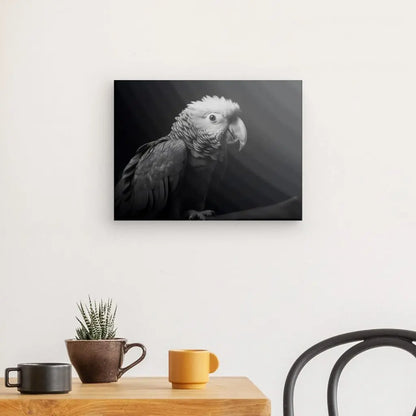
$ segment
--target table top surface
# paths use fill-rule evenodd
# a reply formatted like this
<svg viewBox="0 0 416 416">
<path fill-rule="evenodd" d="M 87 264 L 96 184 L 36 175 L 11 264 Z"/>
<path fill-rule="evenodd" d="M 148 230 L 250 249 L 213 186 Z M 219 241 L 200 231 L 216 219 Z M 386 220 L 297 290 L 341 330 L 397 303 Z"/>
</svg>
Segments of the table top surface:
<svg viewBox="0 0 416 416">
<path fill-rule="evenodd" d="M 73 379 L 72 391 L 68 394 L 30 395 L 24 395 L 19 393 L 16 388 L 6 388 L 4 384 L 4 379 L 0 379 L 0 401 L 7 400 L 38 400 L 42 399 L 57 400 L 81 399 L 90 400 L 117 399 L 115 400 L 125 399 L 148 400 L 156 399 L 189 400 L 239 400 L 243 399 L 260 400 L 268 400 L 258 388 L 246 377 L 211 377 L 205 388 L 200 390 L 186 390 L 172 389 L 168 379 L 164 377 L 149 377 L 131 378 L 125 377 L 115 383 L 83 384 L 77 379 Z"/>
<path fill-rule="evenodd" d="M 72 391 L 67 394 L 32 395 L 20 394 L 16 388 L 5 388 L 4 379 L 0 379 L 0 416 L 19 416 L 23 415 L 40 416 L 50 415 L 59 416 L 95 416 L 100 415 L 123 416 L 239 416 L 270 416 L 270 402 L 248 378 L 242 377 L 212 377 L 204 389 L 200 390 L 184 390 L 172 389 L 167 377 L 154 377 L 130 378 L 124 377 L 115 383 L 93 384 L 83 384 L 77 379 L 73 379 Z"/>
</svg>

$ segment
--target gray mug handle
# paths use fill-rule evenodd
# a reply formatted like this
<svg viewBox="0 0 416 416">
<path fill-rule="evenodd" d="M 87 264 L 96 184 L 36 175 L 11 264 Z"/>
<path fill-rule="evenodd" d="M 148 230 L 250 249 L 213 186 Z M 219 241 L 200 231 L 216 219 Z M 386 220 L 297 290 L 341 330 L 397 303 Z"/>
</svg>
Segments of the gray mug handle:
<svg viewBox="0 0 416 416">
<path fill-rule="evenodd" d="M 21 382 L 20 377 L 18 378 L 19 382 L 15 384 L 14 383 L 10 383 L 9 378 L 9 373 L 12 372 L 17 372 L 21 377 L 21 369 L 16 367 L 14 368 L 6 368 L 5 373 L 5 386 L 8 387 L 19 387 L 21 386 Z"/>
</svg>

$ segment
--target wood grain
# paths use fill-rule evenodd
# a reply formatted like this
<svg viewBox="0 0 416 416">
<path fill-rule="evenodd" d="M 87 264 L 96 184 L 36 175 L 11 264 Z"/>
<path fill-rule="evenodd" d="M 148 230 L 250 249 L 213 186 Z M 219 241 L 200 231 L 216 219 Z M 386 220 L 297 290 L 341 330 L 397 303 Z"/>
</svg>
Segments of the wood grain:
<svg viewBox="0 0 416 416">
<path fill-rule="evenodd" d="M 22 395 L 15 390 L 4 387 L 4 380 L 0 378 L 0 416 L 7 416 L 27 415 L 36 416 L 182 416 L 270 416 L 270 402 L 249 379 L 237 377 L 212 377 L 204 390 L 173 390 L 166 378 L 125 378 L 116 383 L 100 384 L 83 384 L 74 379 L 72 393 L 60 395 Z"/>
</svg>

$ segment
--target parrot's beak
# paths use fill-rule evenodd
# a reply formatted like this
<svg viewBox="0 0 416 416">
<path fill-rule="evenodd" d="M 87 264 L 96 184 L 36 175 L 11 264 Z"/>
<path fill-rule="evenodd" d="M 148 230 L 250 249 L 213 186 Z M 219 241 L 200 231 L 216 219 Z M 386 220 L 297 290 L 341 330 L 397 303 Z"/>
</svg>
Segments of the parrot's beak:
<svg viewBox="0 0 416 416">
<path fill-rule="evenodd" d="M 238 117 L 231 122 L 226 132 L 226 140 L 228 145 L 234 143 L 239 142 L 239 148 L 240 152 L 245 145 L 247 141 L 247 131 L 244 122 Z"/>
</svg>

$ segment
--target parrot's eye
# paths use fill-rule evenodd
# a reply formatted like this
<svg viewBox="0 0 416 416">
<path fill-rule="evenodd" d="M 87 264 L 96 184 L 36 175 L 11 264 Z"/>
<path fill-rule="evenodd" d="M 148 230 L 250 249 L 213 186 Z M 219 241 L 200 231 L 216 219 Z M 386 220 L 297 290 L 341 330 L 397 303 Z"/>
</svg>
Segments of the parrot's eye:
<svg viewBox="0 0 416 416">
<path fill-rule="evenodd" d="M 214 114 L 210 114 L 209 116 L 209 120 L 212 121 L 216 121 L 216 116 Z"/>
</svg>

